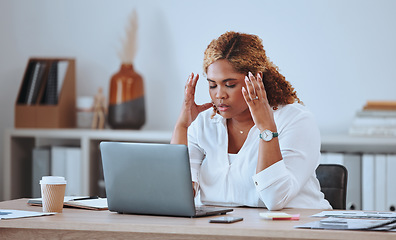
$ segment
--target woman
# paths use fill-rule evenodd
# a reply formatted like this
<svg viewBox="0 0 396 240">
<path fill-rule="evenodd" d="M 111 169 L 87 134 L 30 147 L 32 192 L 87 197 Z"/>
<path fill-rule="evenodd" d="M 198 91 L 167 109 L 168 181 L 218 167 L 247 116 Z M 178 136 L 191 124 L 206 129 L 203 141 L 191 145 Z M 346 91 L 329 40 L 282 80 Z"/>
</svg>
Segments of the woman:
<svg viewBox="0 0 396 240">
<path fill-rule="evenodd" d="M 285 208 L 307 208 L 330 209 L 331 207 L 320 191 L 320 186 L 315 174 L 320 156 L 320 135 L 313 116 L 301 103 L 290 83 L 279 73 L 278 69 L 267 57 L 260 38 L 254 35 L 231 32 L 227 32 L 211 42 L 205 51 L 204 58 L 204 71 L 207 76 L 212 103 L 197 105 L 194 101 L 195 89 L 199 76 L 192 73 L 189 77 L 185 89 L 185 95 L 181 113 L 176 123 L 171 143 L 188 145 L 194 190 L 199 191 L 202 204 L 231 206 L 267 207 L 270 211 Z"/>
</svg>

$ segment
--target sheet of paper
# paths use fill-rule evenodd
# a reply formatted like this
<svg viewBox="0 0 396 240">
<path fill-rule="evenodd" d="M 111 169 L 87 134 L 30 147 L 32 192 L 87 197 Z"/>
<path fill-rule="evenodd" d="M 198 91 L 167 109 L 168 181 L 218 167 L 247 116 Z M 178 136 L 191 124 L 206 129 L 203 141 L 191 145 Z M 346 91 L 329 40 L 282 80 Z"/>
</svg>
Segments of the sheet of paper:
<svg viewBox="0 0 396 240">
<path fill-rule="evenodd" d="M 18 210 L 4 209 L 0 209 L 0 219 L 13 219 L 18 218 L 35 217 L 40 216 L 53 215 L 57 213 L 46 213 L 42 212 L 24 211 Z"/>
<path fill-rule="evenodd" d="M 385 212 L 365 211 L 324 211 L 317 214 L 312 215 L 312 217 L 332 217 L 351 218 L 396 218 L 396 212 Z"/>
<path fill-rule="evenodd" d="M 100 198 L 96 199 L 92 199 L 82 200 L 71 201 L 65 202 L 65 205 L 73 206 L 90 207 L 88 208 L 99 209 L 107 209 L 108 207 L 107 202 L 107 198 Z"/>
</svg>

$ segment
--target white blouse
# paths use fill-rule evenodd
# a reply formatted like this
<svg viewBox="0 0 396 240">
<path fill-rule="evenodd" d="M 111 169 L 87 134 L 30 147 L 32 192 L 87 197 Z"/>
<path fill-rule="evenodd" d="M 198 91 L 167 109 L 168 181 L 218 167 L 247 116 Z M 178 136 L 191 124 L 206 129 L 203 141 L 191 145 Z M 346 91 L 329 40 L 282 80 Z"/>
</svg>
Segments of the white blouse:
<svg viewBox="0 0 396 240">
<path fill-rule="evenodd" d="M 286 208 L 304 208 L 331 209 L 330 204 L 325 200 L 315 173 L 320 157 L 320 133 L 313 116 L 303 105 L 296 103 L 280 107 L 274 111 L 274 118 L 279 135 L 279 143 L 283 159 L 260 172 L 256 175 L 256 169 L 258 154 L 259 141 L 263 141 L 259 137 L 260 132 L 256 126 L 251 127 L 244 145 L 236 155 L 228 153 L 228 137 L 226 119 L 217 114 L 213 119 L 209 118 L 214 110 L 209 109 L 199 114 L 197 118 L 188 129 L 188 143 L 191 166 L 192 180 L 198 184 L 200 199 L 203 204 L 229 206 L 239 206 L 266 207 L 271 210 Z"/>
</svg>

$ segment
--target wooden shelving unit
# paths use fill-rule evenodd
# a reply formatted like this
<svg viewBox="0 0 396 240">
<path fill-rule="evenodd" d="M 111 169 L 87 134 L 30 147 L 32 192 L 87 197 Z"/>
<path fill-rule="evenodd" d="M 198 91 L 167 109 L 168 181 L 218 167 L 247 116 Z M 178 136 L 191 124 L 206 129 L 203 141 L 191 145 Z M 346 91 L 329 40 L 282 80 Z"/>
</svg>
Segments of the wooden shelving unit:
<svg viewBox="0 0 396 240">
<path fill-rule="evenodd" d="M 102 141 L 119 141 L 140 142 L 169 143 L 171 138 L 171 131 L 152 131 L 130 130 L 109 130 L 63 129 L 7 129 L 5 135 L 3 174 L 4 178 L 3 193 L 4 200 L 14 199 L 24 197 L 30 197 L 31 191 L 32 151 L 34 147 L 53 145 L 70 145 L 79 146 L 81 149 L 82 190 L 85 195 L 98 195 L 99 191 L 98 183 L 100 176 L 100 158 L 99 143 Z"/>
</svg>

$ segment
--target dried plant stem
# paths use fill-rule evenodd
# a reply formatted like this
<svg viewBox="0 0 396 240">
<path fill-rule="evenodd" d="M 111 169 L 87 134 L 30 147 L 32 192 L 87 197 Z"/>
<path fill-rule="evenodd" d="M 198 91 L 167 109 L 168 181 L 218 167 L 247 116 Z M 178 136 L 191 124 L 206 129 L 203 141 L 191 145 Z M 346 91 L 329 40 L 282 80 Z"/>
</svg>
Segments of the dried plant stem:
<svg viewBox="0 0 396 240">
<path fill-rule="evenodd" d="M 126 33 L 125 37 L 121 40 L 122 47 L 118 53 L 119 58 L 122 63 L 133 63 L 134 58 L 135 58 L 137 46 L 137 30 L 138 26 L 137 19 L 137 14 L 135 9 L 134 9 L 129 18 L 129 23 L 126 28 Z"/>
</svg>

